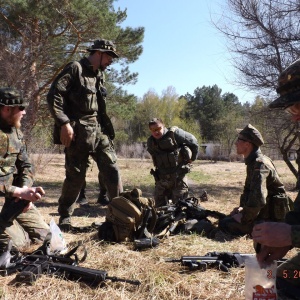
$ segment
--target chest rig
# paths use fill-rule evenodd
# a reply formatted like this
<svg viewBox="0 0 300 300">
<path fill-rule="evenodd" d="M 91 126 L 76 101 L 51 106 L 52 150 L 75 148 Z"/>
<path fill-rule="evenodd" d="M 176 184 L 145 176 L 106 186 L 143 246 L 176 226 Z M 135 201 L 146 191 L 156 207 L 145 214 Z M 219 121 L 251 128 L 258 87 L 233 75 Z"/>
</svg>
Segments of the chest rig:
<svg viewBox="0 0 300 300">
<path fill-rule="evenodd" d="M 159 173 L 164 174 L 172 173 L 177 170 L 179 151 L 178 146 L 174 136 L 175 130 L 179 128 L 176 126 L 172 126 L 162 138 L 157 140 L 153 138 L 152 146 L 154 153 L 154 163 Z"/>
</svg>

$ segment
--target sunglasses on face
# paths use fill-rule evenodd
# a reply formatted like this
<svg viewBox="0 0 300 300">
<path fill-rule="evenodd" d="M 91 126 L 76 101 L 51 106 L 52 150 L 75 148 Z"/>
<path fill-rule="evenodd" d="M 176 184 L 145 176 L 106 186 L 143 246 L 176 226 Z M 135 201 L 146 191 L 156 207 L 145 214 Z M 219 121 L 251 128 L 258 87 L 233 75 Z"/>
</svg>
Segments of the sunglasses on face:
<svg viewBox="0 0 300 300">
<path fill-rule="evenodd" d="M 20 111 L 24 111 L 25 109 L 25 107 L 23 106 L 18 106 L 18 107 Z"/>
<path fill-rule="evenodd" d="M 159 132 L 162 128 L 163 127 L 158 127 L 156 128 L 150 129 L 150 131 L 154 133 Z"/>
</svg>

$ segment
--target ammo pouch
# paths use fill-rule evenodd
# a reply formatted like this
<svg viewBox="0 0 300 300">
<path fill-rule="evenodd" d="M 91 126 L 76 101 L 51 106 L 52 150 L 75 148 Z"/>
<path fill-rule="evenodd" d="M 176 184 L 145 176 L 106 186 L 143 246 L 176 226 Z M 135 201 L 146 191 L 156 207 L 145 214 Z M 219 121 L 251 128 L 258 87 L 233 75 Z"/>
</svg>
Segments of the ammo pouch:
<svg viewBox="0 0 300 300">
<path fill-rule="evenodd" d="M 134 189 L 131 191 L 126 191 L 120 194 L 120 196 L 113 198 L 108 205 L 107 213 L 106 217 L 106 221 L 111 223 L 114 231 L 116 242 L 132 241 L 136 238 L 141 238 L 144 233 L 144 229 L 147 233 L 151 233 L 153 231 L 156 221 L 156 213 L 154 207 L 154 200 L 142 197 L 141 198 L 142 192 L 138 189 Z M 151 218 L 149 218 L 149 209 L 151 212 Z"/>
<path fill-rule="evenodd" d="M 279 194 L 277 195 L 271 196 L 268 203 L 269 209 L 269 218 L 273 221 L 284 221 L 286 215 L 289 211 L 293 210 L 293 202 L 288 195 L 284 194 Z"/>
</svg>

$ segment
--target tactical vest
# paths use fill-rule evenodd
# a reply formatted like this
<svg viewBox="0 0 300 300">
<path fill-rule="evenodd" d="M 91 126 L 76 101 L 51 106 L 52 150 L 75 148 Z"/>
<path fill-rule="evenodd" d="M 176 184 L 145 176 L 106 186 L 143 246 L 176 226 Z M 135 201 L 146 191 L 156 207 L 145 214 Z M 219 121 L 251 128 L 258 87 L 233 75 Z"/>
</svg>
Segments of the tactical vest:
<svg viewBox="0 0 300 300">
<path fill-rule="evenodd" d="M 156 167 L 159 171 L 159 173 L 164 174 L 172 173 L 177 170 L 179 151 L 178 146 L 174 136 L 174 131 L 179 128 L 176 126 L 172 126 L 167 132 L 161 139 L 152 139 L 152 149 L 154 152 L 154 163 Z"/>
</svg>

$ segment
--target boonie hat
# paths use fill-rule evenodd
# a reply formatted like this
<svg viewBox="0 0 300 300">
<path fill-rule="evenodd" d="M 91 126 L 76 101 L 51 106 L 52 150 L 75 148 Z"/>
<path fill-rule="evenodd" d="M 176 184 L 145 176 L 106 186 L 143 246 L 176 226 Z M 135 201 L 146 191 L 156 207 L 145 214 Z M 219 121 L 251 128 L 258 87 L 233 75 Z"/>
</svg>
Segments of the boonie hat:
<svg viewBox="0 0 300 300">
<path fill-rule="evenodd" d="M 242 135 L 245 140 L 252 143 L 253 144 L 258 147 L 259 147 L 264 144 L 264 141 L 261 134 L 255 127 L 250 124 L 249 123 L 246 127 L 239 132 L 239 135 Z"/>
<path fill-rule="evenodd" d="M 119 56 L 116 52 L 116 48 L 113 42 L 108 40 L 102 39 L 94 41 L 94 44 L 89 48 L 86 50 L 90 52 L 96 50 L 103 52 L 106 52 L 111 56 L 115 58 L 118 58 Z"/>
<path fill-rule="evenodd" d="M 17 106 L 25 108 L 27 105 L 27 104 L 23 98 L 21 93 L 19 90 L 12 88 L 6 87 L 2 87 L 4 88 L 0 88 L 0 105 L 9 106 L 13 106 L 11 107 Z"/>
<path fill-rule="evenodd" d="M 286 108 L 300 101 L 300 59 L 298 59 L 289 66 L 279 75 L 278 82 L 278 86 L 276 90 L 280 96 L 275 100 L 269 104 L 269 108 Z"/>
</svg>

